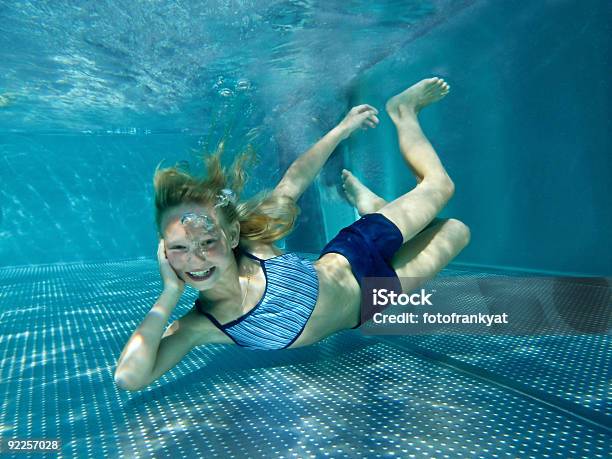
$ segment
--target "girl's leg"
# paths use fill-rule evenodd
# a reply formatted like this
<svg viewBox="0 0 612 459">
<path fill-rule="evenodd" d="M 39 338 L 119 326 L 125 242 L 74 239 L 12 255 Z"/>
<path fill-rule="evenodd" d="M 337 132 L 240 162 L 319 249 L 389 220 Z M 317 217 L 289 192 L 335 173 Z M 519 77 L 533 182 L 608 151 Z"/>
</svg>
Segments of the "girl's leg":
<svg viewBox="0 0 612 459">
<path fill-rule="evenodd" d="M 389 99 L 386 104 L 386 110 L 396 126 L 400 148 L 410 168 L 418 179 L 422 180 L 429 176 L 448 178 L 445 170 L 437 154 L 421 129 L 417 116 L 421 109 L 428 105 L 441 99 L 447 95 L 450 87 L 445 81 L 439 78 L 430 78 L 422 80 L 401 93 Z"/>
<path fill-rule="evenodd" d="M 470 230 L 464 223 L 456 219 L 436 219 L 431 225 L 421 232 L 407 243 L 403 244 L 393 257 L 391 263 L 401 282 L 403 292 L 408 293 L 418 287 L 424 282 L 434 277 L 456 257 L 468 244 L 470 240 Z"/>
<path fill-rule="evenodd" d="M 421 130 L 417 116 L 422 108 L 444 97 L 448 92 L 449 86 L 440 78 L 431 78 L 423 80 L 390 99 L 386 105 L 387 112 L 396 126 L 398 134 L 400 149 L 408 165 L 420 181 L 414 189 L 376 210 L 394 223 L 399 229 L 405 242 L 411 239 L 430 223 L 450 199 L 454 191 L 454 185 L 433 148 Z"/>
<path fill-rule="evenodd" d="M 460 221 L 455 219 L 443 219 L 435 218 L 430 225 L 414 237 L 408 242 L 404 243 L 394 256 L 391 264 L 400 279 L 403 291 L 407 293 L 415 289 L 424 281 L 433 277 L 447 265 L 470 241 L 470 232 L 468 227 Z M 384 199 L 377 195 L 364 185 L 349 171 L 344 170 L 342 174 L 343 186 L 348 199 L 357 209 L 360 215 L 376 212 L 388 204 Z"/>
</svg>

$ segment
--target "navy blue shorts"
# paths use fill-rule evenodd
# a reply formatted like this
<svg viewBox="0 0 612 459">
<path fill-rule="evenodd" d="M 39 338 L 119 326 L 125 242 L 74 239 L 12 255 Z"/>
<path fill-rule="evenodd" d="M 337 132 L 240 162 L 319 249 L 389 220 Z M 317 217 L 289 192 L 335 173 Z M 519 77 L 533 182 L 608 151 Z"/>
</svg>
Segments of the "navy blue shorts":
<svg viewBox="0 0 612 459">
<path fill-rule="evenodd" d="M 388 277 L 397 294 L 401 293 L 401 286 L 396 273 L 391 265 L 391 259 L 403 243 L 403 237 L 397 226 L 386 217 L 378 212 L 364 215 L 358 220 L 349 226 L 341 230 L 323 249 L 319 258 L 330 252 L 342 254 L 349 261 L 352 271 L 359 285 L 363 286 L 363 277 Z M 359 327 L 364 321 L 360 317 L 360 323 L 355 328 Z"/>
</svg>

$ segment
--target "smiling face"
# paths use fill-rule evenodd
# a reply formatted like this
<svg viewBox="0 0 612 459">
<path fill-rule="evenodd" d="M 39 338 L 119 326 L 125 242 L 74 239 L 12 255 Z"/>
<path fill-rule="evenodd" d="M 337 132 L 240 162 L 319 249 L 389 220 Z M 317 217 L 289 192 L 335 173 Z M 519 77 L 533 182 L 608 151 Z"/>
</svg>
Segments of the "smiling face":
<svg viewBox="0 0 612 459">
<path fill-rule="evenodd" d="M 197 289 L 201 290 L 216 283 L 219 277 L 235 262 L 232 249 L 238 245 L 240 227 L 238 223 L 230 226 L 226 225 L 221 214 L 211 207 L 201 206 L 194 204 L 185 204 L 167 211 L 164 215 L 161 223 L 166 249 L 166 253 L 170 264 L 180 278 Z M 189 217 L 208 215 L 210 225 L 202 224 L 204 219 L 194 219 Z"/>
</svg>

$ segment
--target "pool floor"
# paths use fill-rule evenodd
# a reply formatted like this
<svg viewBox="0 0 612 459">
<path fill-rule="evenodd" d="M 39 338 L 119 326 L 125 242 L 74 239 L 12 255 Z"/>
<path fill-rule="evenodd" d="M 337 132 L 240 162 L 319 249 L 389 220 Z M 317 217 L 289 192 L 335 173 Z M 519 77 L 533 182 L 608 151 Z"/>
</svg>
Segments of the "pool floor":
<svg viewBox="0 0 612 459">
<path fill-rule="evenodd" d="M 1 438 L 8 439 L 60 439 L 61 452 L 39 457 L 100 457 L 311 458 L 336 457 L 527 458 L 610 458 L 612 406 L 610 392 L 612 348 L 606 315 L 591 318 L 596 333 L 532 336 L 488 336 L 443 334 L 399 336 L 370 335 L 364 330 L 347 330 L 309 347 L 277 351 L 250 351 L 227 345 L 205 345 L 192 350 L 178 366 L 145 390 L 133 393 L 119 390 L 112 381 L 116 361 L 128 338 L 158 297 L 161 287 L 157 264 L 153 259 L 102 263 L 82 263 L 6 268 L 0 269 Z M 452 282 L 456 288 L 492 274 L 448 269 L 431 283 L 440 287 Z M 171 319 L 177 318 L 191 308 L 197 292 L 188 288 Z M 581 291 L 601 292 L 602 285 L 581 285 Z M 534 278 L 531 289 L 549 288 Z"/>
</svg>

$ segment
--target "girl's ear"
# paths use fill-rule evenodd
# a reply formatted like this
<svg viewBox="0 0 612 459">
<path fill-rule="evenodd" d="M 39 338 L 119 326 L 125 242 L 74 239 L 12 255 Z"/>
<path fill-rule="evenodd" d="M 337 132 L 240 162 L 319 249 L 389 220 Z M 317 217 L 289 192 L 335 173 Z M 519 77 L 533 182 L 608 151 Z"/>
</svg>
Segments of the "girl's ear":
<svg viewBox="0 0 612 459">
<path fill-rule="evenodd" d="M 231 239 L 231 245 L 232 249 L 237 247 L 239 243 L 240 239 L 240 224 L 237 220 L 232 226 L 231 231 L 230 229 Z"/>
</svg>

